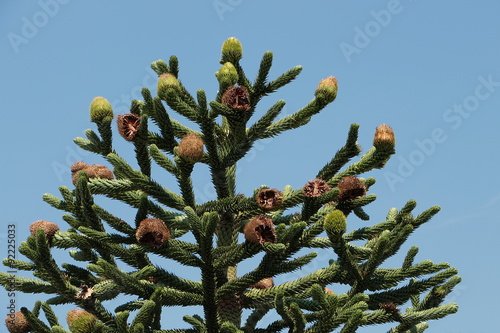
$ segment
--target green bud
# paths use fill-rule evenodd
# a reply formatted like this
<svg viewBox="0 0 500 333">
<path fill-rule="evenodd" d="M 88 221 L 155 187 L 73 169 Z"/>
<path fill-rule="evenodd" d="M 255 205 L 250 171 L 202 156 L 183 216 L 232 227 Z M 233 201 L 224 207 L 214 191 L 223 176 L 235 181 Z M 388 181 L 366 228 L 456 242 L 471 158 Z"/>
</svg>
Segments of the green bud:
<svg viewBox="0 0 500 333">
<path fill-rule="evenodd" d="M 324 228 L 326 232 L 330 235 L 334 236 L 342 235 L 346 230 L 347 225 L 345 216 L 343 212 L 339 210 L 334 210 L 325 216 Z"/>
<path fill-rule="evenodd" d="M 165 74 L 160 75 L 158 80 L 157 87 L 157 95 L 162 99 L 166 99 L 167 96 L 170 91 L 176 91 L 180 89 L 180 85 L 176 77 L 172 74 L 168 73 L 163 73 Z"/>
<path fill-rule="evenodd" d="M 222 62 L 228 62 L 228 61 L 234 64 L 238 63 L 239 61 L 242 57 L 243 53 L 242 46 L 240 42 L 237 38 L 233 37 L 229 37 L 223 44 L 222 49 Z"/>
<path fill-rule="evenodd" d="M 331 76 L 324 79 L 319 83 L 315 93 L 316 98 L 324 100 L 326 103 L 330 103 L 334 101 L 336 97 L 337 93 L 338 87 L 337 79 L 333 76 Z"/>
<path fill-rule="evenodd" d="M 113 112 L 112 107 L 108 100 L 102 97 L 95 97 L 92 101 L 90 105 L 90 117 L 92 122 L 97 123 L 107 120 L 111 121 L 113 118 Z"/>
<path fill-rule="evenodd" d="M 222 85 L 229 86 L 235 85 L 238 81 L 238 74 L 236 69 L 232 63 L 230 62 L 226 62 L 221 68 L 218 72 L 215 73 L 216 76 L 218 80 Z"/>
</svg>

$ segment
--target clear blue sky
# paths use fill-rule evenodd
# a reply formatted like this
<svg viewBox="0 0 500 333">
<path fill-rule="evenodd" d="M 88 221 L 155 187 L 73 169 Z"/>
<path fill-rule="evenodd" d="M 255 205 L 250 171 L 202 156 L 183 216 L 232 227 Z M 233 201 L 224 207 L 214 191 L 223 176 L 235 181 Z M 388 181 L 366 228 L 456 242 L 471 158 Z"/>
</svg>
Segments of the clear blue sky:
<svg viewBox="0 0 500 333">
<path fill-rule="evenodd" d="M 292 113 L 310 100 L 317 84 L 324 77 L 335 75 L 339 82 L 338 99 L 306 126 L 259 145 L 241 163 L 238 190 L 246 195 L 263 183 L 279 189 L 288 184 L 298 188 L 313 176 L 344 142 L 350 123 L 360 123 L 360 142 L 365 151 L 370 147 L 375 127 L 384 122 L 392 126 L 397 136 L 397 153 L 384 169 L 363 175 L 376 177 L 378 181 L 369 192 L 377 194 L 378 200 L 366 208 L 374 223 L 383 219 L 389 207 L 401 208 L 408 199 L 418 200 L 417 213 L 436 204 L 443 208 L 435 218 L 412 235 L 403 250 L 415 245 L 421 246 L 417 260 L 447 261 L 459 269 L 463 281 L 448 300 L 460 303 L 459 313 L 431 323 L 430 332 L 476 333 L 489 332 L 497 311 L 499 266 L 500 196 L 498 176 L 494 174 L 499 166 L 500 58 L 500 2 L 492 0 L 477 2 L 467 1 L 393 0 L 353 2 L 341 1 L 248 1 L 241 0 L 195 1 L 85 1 L 65 0 L 11 1 L 0 3 L 0 65 L 2 113 L 4 128 L 0 165 L 1 210 L 0 251 L 2 257 L 6 256 L 6 224 L 16 223 L 18 242 L 27 238 L 29 224 L 38 219 L 53 221 L 66 228 L 60 213 L 40 200 L 43 193 L 58 194 L 58 185 L 71 186 L 69 167 L 76 159 L 98 164 L 106 162 L 76 148 L 71 140 L 94 126 L 89 121 L 88 106 L 94 96 L 103 96 L 111 101 L 117 113 L 125 113 L 132 98 L 140 98 L 139 91 L 144 86 L 154 89 L 156 77 L 149 67 L 151 62 L 177 54 L 180 61 L 180 79 L 193 92 L 202 87 L 213 97 L 217 88 L 214 72 L 218 70 L 221 44 L 227 37 L 236 36 L 244 46 L 243 64 L 249 77 L 254 77 L 263 51 L 272 50 L 275 56 L 271 78 L 300 63 L 304 70 L 296 81 L 261 103 L 266 106 L 280 98 L 287 100 L 286 113 Z M 199 201 L 214 198 L 207 179 L 201 169 L 195 186 Z M 20 294 L 17 304 L 31 307 L 37 297 Z M 132 146 L 122 142 L 118 148 L 121 155 L 132 157 Z M 366 222 L 351 219 L 348 227 L 365 226 Z M 183 327 L 179 312 L 170 323 Z M 164 176 L 158 178 L 168 186 L 176 182 Z M 365 328 L 359 332 L 380 332 L 386 329 Z M 394 264 L 399 264 L 404 255 L 403 251 L 396 256 Z"/>
</svg>

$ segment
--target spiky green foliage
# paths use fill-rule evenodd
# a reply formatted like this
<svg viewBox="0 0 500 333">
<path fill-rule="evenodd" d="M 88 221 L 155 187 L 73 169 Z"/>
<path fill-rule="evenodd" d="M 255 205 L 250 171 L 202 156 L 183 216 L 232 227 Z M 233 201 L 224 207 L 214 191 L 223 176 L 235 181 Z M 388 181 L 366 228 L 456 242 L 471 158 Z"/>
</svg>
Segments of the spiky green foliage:
<svg viewBox="0 0 500 333">
<path fill-rule="evenodd" d="M 377 145 L 363 154 L 357 142 L 358 124 L 351 125 L 345 145 L 318 171 L 314 180 L 299 188 L 286 187 L 280 191 L 279 204 L 260 207 L 257 199 L 259 188 L 249 197 L 236 193 L 236 165 L 258 141 L 304 125 L 336 98 L 338 82 L 330 76 L 309 92 L 313 99 L 296 112 L 277 120 L 286 103 L 280 99 L 266 111 L 257 111 L 259 101 L 295 79 L 302 68 L 297 66 L 274 79 L 268 79 L 274 56 L 269 51 L 264 54 L 254 82 L 249 81 L 240 63 L 242 48 L 238 39 L 230 38 L 222 48 L 222 67 L 216 74 L 220 90 L 211 102 L 200 88 L 193 97 L 180 81 L 178 58 L 171 57 L 168 64 L 160 59 L 151 65 L 159 77 L 157 98 L 147 88 L 142 89 L 144 101 L 132 101 L 130 112 L 140 117 L 126 129 L 134 132 L 135 163 L 128 163 L 113 147 L 109 106 L 104 120 L 93 109 L 92 119 L 97 123 L 99 135 L 90 129 L 86 131 L 87 139 L 77 137 L 74 142 L 81 148 L 102 156 L 113 168 L 115 179 L 89 178 L 84 171 L 77 175 L 75 188 L 60 187 L 61 198 L 46 193 L 43 198 L 50 205 L 65 212 L 63 219 L 69 227 L 48 238 L 41 229 L 21 244 L 19 251 L 27 260 L 4 260 L 5 266 L 34 273 L 32 279 L 0 272 L 0 285 L 27 293 L 40 293 L 52 295 L 45 303 L 37 302 L 33 310 L 21 309 L 35 332 L 69 332 L 57 317 L 52 306 L 71 303 L 86 315 L 70 322 L 72 332 L 244 332 L 354 332 L 366 325 L 393 323 L 392 332 L 421 332 L 428 327 L 426 321 L 440 318 L 457 311 L 457 304 L 442 302 L 460 280 L 456 270 L 446 263 L 414 262 L 419 248 L 411 246 L 400 267 L 383 268 L 384 261 L 397 253 L 411 234 L 440 210 L 436 206 L 415 214 L 416 202 L 411 200 L 400 210 L 392 208 L 384 219 L 373 225 L 359 228 L 354 215 L 363 220 L 370 219 L 363 207 L 376 200 L 374 194 L 364 195 L 376 181 L 372 178 L 358 179 L 363 191 L 347 196 L 337 186 L 344 177 L 360 175 L 383 166 L 394 152 L 394 134 L 387 130 L 376 139 Z M 323 267 L 281 284 L 257 289 L 259 281 L 295 272 L 314 261 L 318 254 L 313 250 L 330 249 L 331 260 Z M 198 164 L 207 164 L 217 198 L 208 202 L 197 202 L 191 176 Z M 169 307 L 199 306 L 201 314 L 183 317 L 189 327 L 181 329 L 162 329 L 162 318 L 169 318 Z M 133 216 L 113 215 L 95 202 L 99 195 L 127 204 L 137 211 Z M 197 140 L 197 159 L 186 159 L 189 145 L 179 157 L 179 141 L 190 132 L 203 141 L 204 154 Z M 199 271 L 202 280 L 196 280 L 157 262 L 175 262 Z M 74 262 L 58 264 L 53 256 L 54 249 L 67 249 Z M 198 131 L 184 125 L 168 115 L 171 109 L 198 125 Z M 237 265 L 252 257 L 256 267 L 243 274 L 238 274 Z M 179 189 L 167 188 L 160 183 L 166 173 L 178 181 Z M 116 299 L 127 299 L 114 309 L 108 309 L 103 303 Z M 165 224 L 169 231 L 148 224 L 140 225 L 146 219 Z M 337 285 L 347 286 L 347 292 L 335 293 Z M 276 314 L 263 325 L 263 317 L 272 312 Z M 242 319 L 243 310 L 249 310 L 249 315 Z"/>
</svg>

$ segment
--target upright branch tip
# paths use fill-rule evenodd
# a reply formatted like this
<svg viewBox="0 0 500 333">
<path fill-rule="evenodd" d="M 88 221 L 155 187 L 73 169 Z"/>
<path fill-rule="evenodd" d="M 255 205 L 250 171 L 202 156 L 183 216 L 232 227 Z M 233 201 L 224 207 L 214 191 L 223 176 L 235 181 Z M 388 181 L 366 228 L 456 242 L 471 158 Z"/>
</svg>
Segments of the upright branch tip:
<svg viewBox="0 0 500 333">
<path fill-rule="evenodd" d="M 169 93 L 178 91 L 180 88 L 180 84 L 178 80 L 173 74 L 169 73 L 165 73 L 160 75 L 158 80 L 157 87 L 157 94 L 162 100 L 166 100 Z"/>
<path fill-rule="evenodd" d="M 238 63 L 240 59 L 241 59 L 243 54 L 242 45 L 240 41 L 236 38 L 235 37 L 231 37 L 227 39 L 226 39 L 224 43 L 223 44 L 221 52 L 222 52 L 222 61 L 223 63 L 228 61 L 234 64 Z"/>
<path fill-rule="evenodd" d="M 95 97 L 92 101 L 90 105 L 90 115 L 91 121 L 95 123 L 99 123 L 105 120 L 111 121 L 113 118 L 113 111 L 110 102 L 106 99 L 102 97 Z"/>
<path fill-rule="evenodd" d="M 346 218 L 343 212 L 339 210 L 334 210 L 325 215 L 324 228 L 327 233 L 332 236 L 339 236 L 345 233 L 347 226 Z"/>
<path fill-rule="evenodd" d="M 228 86 L 235 85 L 238 81 L 239 77 L 236 69 L 234 65 L 230 62 L 226 62 L 220 69 L 220 70 L 215 73 L 216 76 L 221 85 Z"/>
</svg>

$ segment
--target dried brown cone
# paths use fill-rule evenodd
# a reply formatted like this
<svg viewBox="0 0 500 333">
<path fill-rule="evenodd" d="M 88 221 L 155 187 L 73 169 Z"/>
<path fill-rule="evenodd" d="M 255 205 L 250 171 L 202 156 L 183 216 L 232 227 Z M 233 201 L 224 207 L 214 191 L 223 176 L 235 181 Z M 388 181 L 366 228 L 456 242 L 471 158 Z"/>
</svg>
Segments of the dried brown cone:
<svg viewBox="0 0 500 333">
<path fill-rule="evenodd" d="M 127 141 L 135 141 L 138 137 L 138 133 L 140 125 L 140 119 L 141 119 L 138 115 L 131 113 L 126 114 L 122 114 L 117 116 L 117 123 L 118 131 L 123 138 Z"/>
<path fill-rule="evenodd" d="M 346 176 L 339 181 L 338 186 L 340 193 L 338 197 L 339 202 L 349 202 L 362 197 L 366 196 L 367 189 L 365 184 L 361 180 L 354 176 Z"/>
<path fill-rule="evenodd" d="M 79 172 L 84 171 L 85 171 L 90 167 L 88 164 L 81 161 L 78 161 L 73 164 L 70 169 L 72 174 L 72 181 L 73 185 L 76 185 L 78 178 L 78 176 Z M 88 173 L 87 174 L 89 177 Z"/>
<path fill-rule="evenodd" d="M 72 173 L 73 174 L 77 172 L 85 169 L 89 167 L 90 166 L 86 163 L 82 161 L 77 161 L 72 165 L 70 169 Z"/>
<path fill-rule="evenodd" d="M 264 289 L 268 289 L 274 286 L 274 283 L 273 278 L 264 278 L 251 286 L 251 288 Z"/>
<path fill-rule="evenodd" d="M 388 302 L 390 303 L 379 304 L 379 307 L 387 312 L 392 313 L 396 313 L 400 312 L 400 309 L 397 308 L 397 304 L 393 302 Z"/>
<path fill-rule="evenodd" d="M 247 88 L 242 86 L 232 86 L 227 89 L 224 93 L 222 97 L 222 104 L 223 104 L 233 109 L 241 111 L 248 111 L 251 107 L 250 103 L 249 94 Z"/>
<path fill-rule="evenodd" d="M 387 150 L 393 149 L 395 146 L 395 136 L 394 132 L 391 127 L 385 124 L 382 124 L 376 128 L 373 144 L 376 149 Z"/>
<path fill-rule="evenodd" d="M 331 190 L 331 187 L 324 180 L 317 178 L 315 180 L 309 181 L 304 185 L 303 190 L 303 195 L 306 197 L 317 197 Z"/>
<path fill-rule="evenodd" d="M 325 287 L 324 292 L 325 290 L 325 293 L 329 295 L 334 294 L 334 292 L 330 289 Z"/>
<path fill-rule="evenodd" d="M 272 211 L 277 209 L 282 205 L 283 194 L 279 190 L 275 189 L 260 189 L 256 197 L 257 205 L 262 209 L 266 211 Z"/>
<path fill-rule="evenodd" d="M 164 245 L 170 238 L 170 233 L 164 222 L 162 220 L 154 218 L 146 218 L 140 222 L 139 226 L 136 231 L 136 238 L 137 242 L 144 245 L 148 245 L 153 247 L 158 248 Z"/>
<path fill-rule="evenodd" d="M 102 165 L 96 164 L 94 164 L 89 167 L 90 174 L 91 173 L 94 177 L 98 178 L 111 179 L 109 180 L 114 179 L 114 175 L 112 171 L 108 168 Z"/>
<path fill-rule="evenodd" d="M 8 315 L 5 320 L 5 323 L 9 332 L 10 333 L 27 333 L 31 331 L 31 327 L 29 323 L 23 313 L 19 311 L 15 311 L 15 312 Z"/>
<path fill-rule="evenodd" d="M 87 173 L 88 178 L 95 178 L 114 179 L 113 172 L 108 168 L 102 165 L 98 164 L 88 165 L 83 162 L 76 162 L 71 166 L 72 176 L 72 184 L 76 185 L 78 178 L 79 173 L 83 171 Z"/>
<path fill-rule="evenodd" d="M 194 163 L 198 162 L 203 158 L 204 150 L 204 143 L 202 138 L 197 134 L 192 132 L 185 135 L 180 142 L 178 148 L 177 152 L 179 156 L 190 162 Z"/>
<path fill-rule="evenodd" d="M 58 226 L 55 223 L 43 220 L 37 220 L 30 225 L 30 232 L 32 236 L 36 236 L 37 231 L 41 229 L 43 230 L 50 245 L 51 243 L 52 245 L 52 239 L 56 232 L 60 230 Z"/>
<path fill-rule="evenodd" d="M 92 295 L 94 292 L 94 290 L 86 285 L 82 283 L 81 286 L 80 290 L 76 293 L 75 297 L 78 299 L 87 299 L 92 296 Z"/>
<path fill-rule="evenodd" d="M 257 244 L 266 243 L 274 243 L 276 240 L 276 236 L 272 219 L 262 215 L 253 218 L 245 225 L 244 230 L 244 234 L 245 238 L 248 242 Z"/>
</svg>

